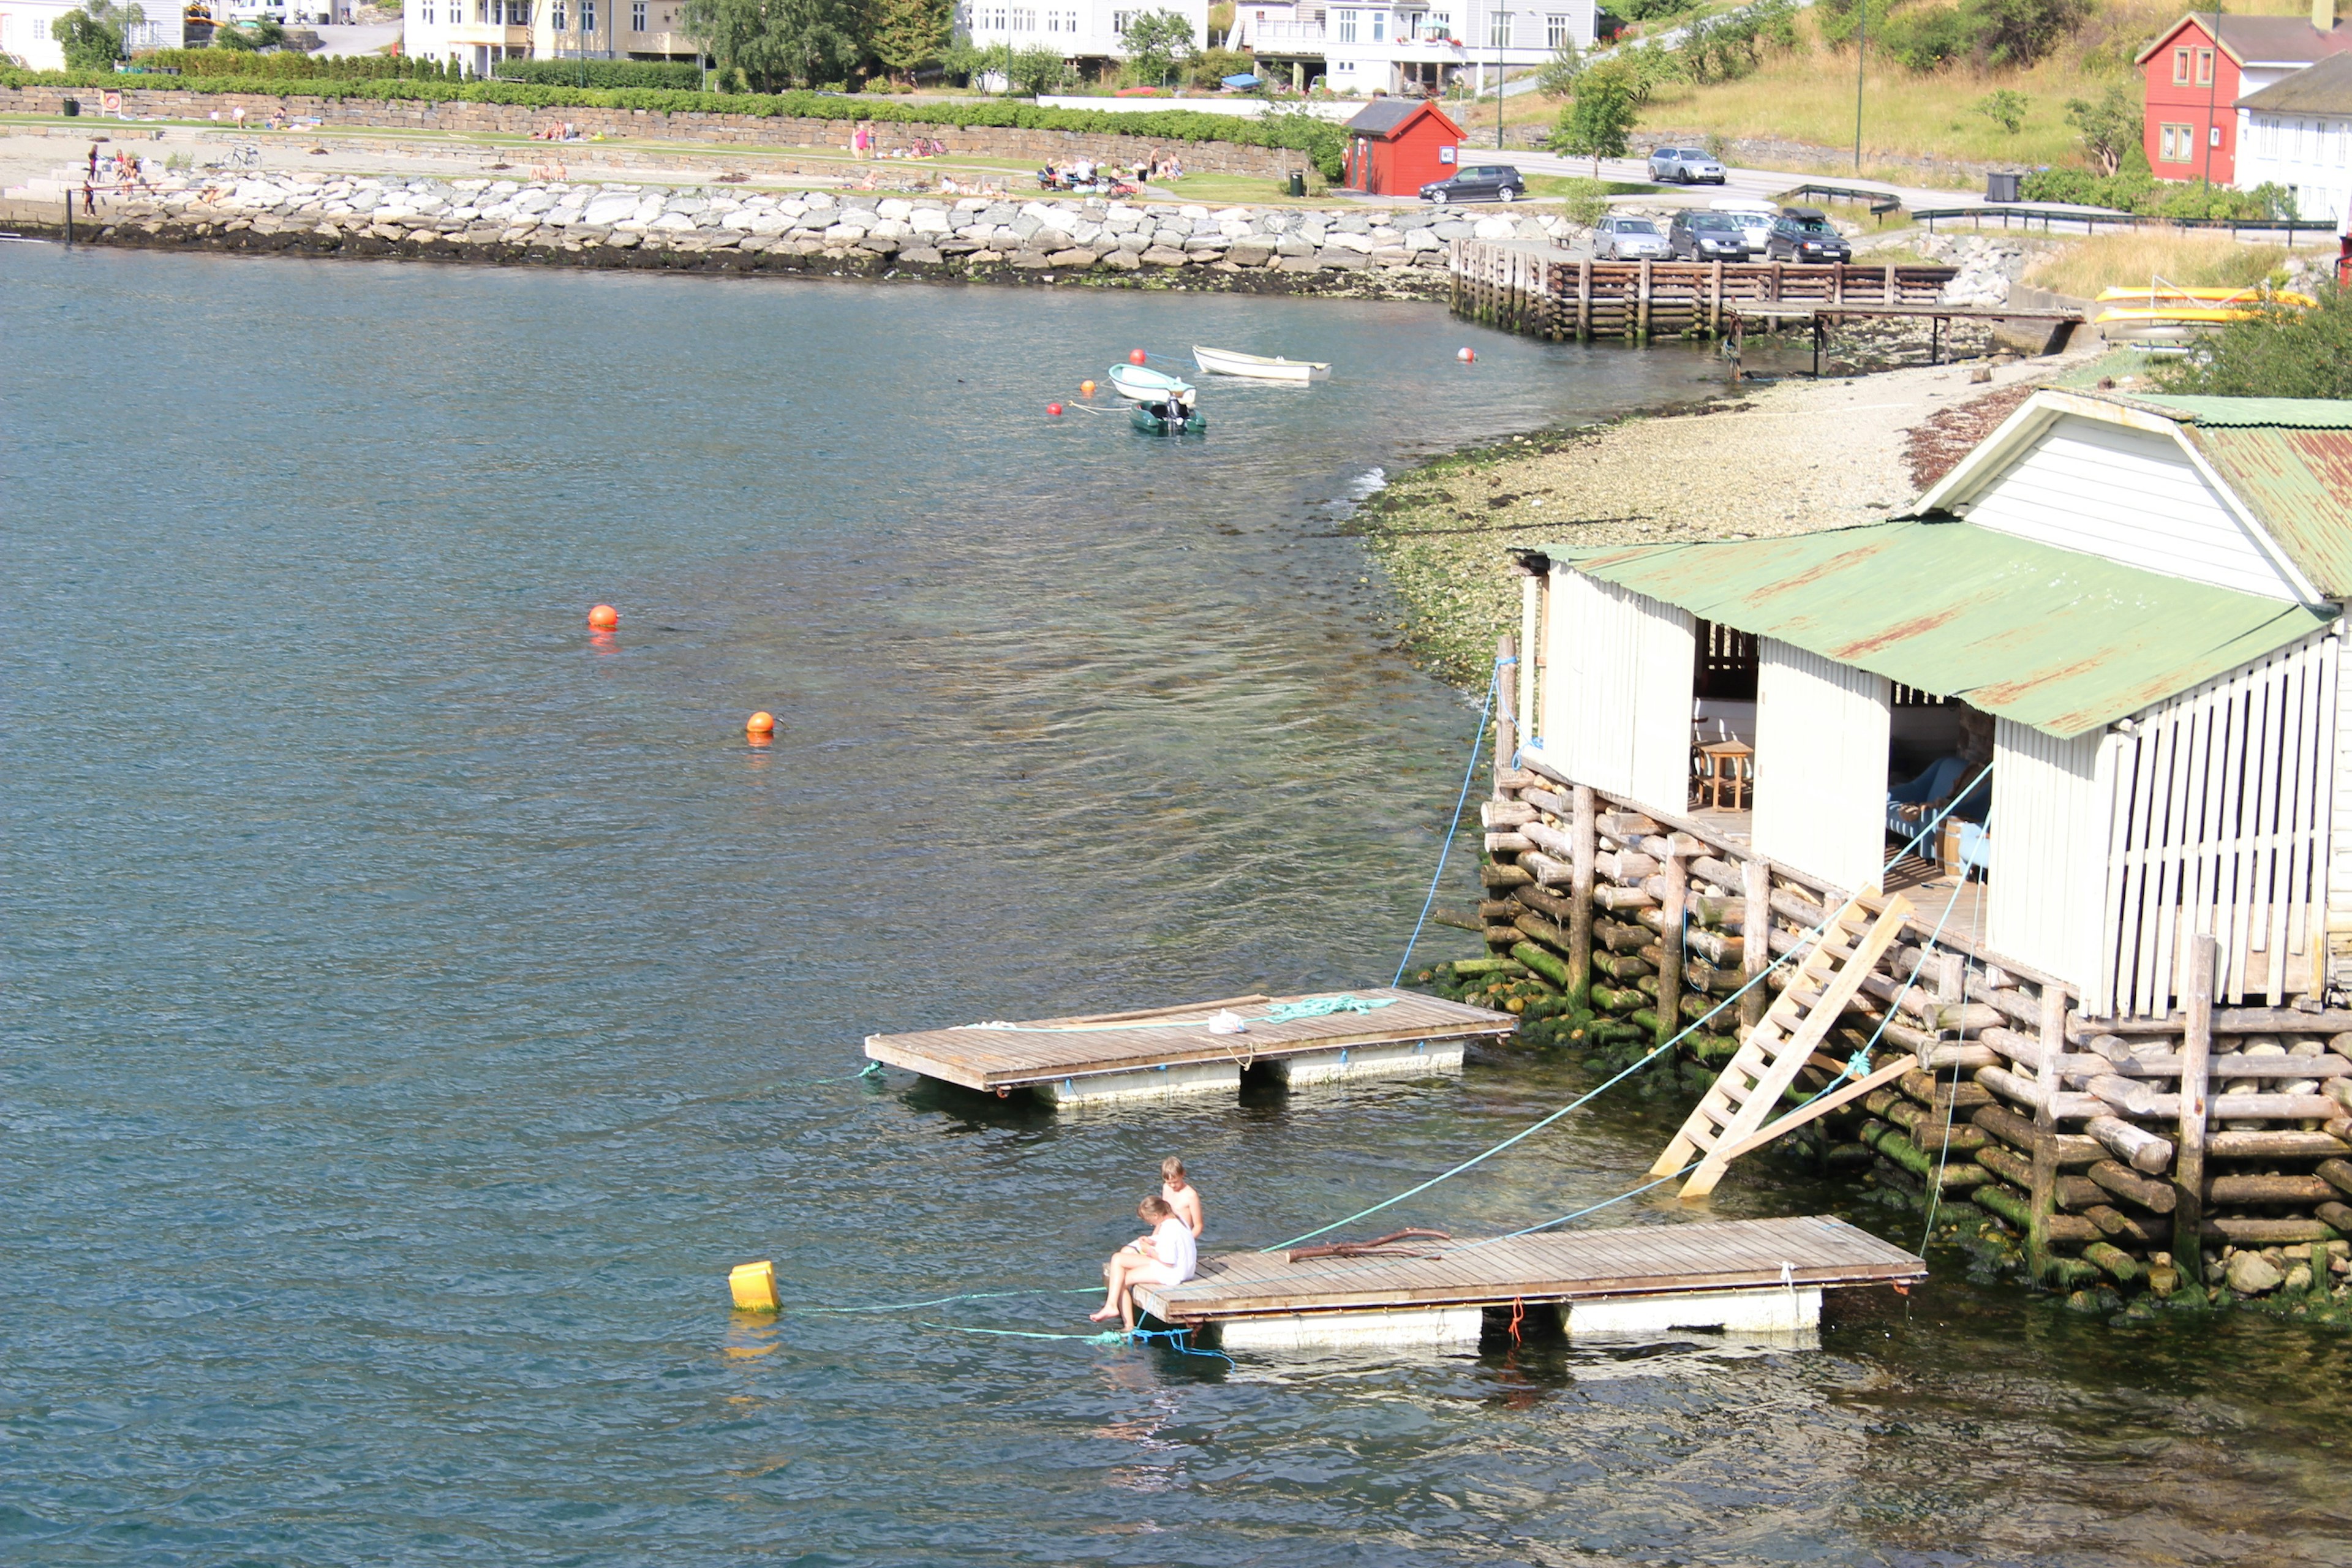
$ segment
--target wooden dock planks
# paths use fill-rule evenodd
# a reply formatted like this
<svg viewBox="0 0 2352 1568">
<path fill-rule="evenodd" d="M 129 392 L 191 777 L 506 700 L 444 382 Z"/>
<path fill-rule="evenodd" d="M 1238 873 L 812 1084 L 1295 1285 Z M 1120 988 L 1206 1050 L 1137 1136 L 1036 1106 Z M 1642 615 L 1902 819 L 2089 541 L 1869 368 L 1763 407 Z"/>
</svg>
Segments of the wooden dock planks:
<svg viewBox="0 0 2352 1568">
<path fill-rule="evenodd" d="M 1011 1028 L 967 1026 L 867 1037 L 865 1054 L 872 1059 L 979 1090 L 1010 1089 L 1061 1079 L 1201 1063 L 1248 1062 L 1355 1047 L 1501 1036 L 1517 1026 L 1513 1016 L 1400 989 L 1377 986 L 1347 994 L 1368 1000 L 1387 999 L 1387 1005 L 1370 1011 L 1345 1011 L 1279 1023 L 1254 1021 L 1244 1035 L 1214 1035 L 1203 1026 L 1208 1014 L 1227 1007 L 1252 1020 L 1263 1019 L 1271 1008 L 1335 993 L 1281 998 L 1239 997 L 1146 1012 L 1024 1021 Z"/>
<path fill-rule="evenodd" d="M 1197 1324 L 1278 1314 L 1453 1306 L 1499 1306 L 1778 1287 L 1828 1288 L 1917 1280 L 1928 1272 L 1922 1258 L 1828 1215 L 1638 1226 L 1433 1246 L 1433 1257 L 1323 1258 L 1286 1264 L 1279 1253 L 1236 1253 L 1203 1260 L 1198 1277 L 1177 1287 L 1139 1287 L 1138 1300 L 1151 1314 L 1171 1324 Z"/>
</svg>

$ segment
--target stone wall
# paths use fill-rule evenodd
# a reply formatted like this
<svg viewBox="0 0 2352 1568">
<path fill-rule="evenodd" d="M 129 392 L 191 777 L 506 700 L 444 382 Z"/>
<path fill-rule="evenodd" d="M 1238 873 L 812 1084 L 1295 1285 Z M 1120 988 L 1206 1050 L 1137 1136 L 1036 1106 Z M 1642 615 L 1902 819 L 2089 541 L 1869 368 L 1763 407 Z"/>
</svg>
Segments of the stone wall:
<svg viewBox="0 0 2352 1568">
<path fill-rule="evenodd" d="M 338 127 L 380 127 L 520 135 L 568 121 L 582 134 L 765 147 L 821 146 L 847 149 L 854 123 L 847 121 L 566 106 L 543 110 L 510 104 L 205 93 L 167 89 L 125 89 L 126 114 L 199 121 L 244 108 L 248 122 L 258 124 L 275 111 Z M 927 140 L 944 142 L 952 154 L 1045 164 L 1079 160 L 1128 163 L 1173 155 L 1189 170 L 1276 179 L 1310 169 L 1306 154 L 1296 150 L 1137 136 L 877 121 L 873 126 L 879 148 L 887 153 Z M 81 101 L 85 113 L 96 110 L 98 89 L 0 88 L 0 113 L 57 115 L 68 97 Z"/>
<path fill-rule="evenodd" d="M 109 243 L 732 270 L 883 270 L 956 276 L 1174 277 L 1222 287 L 1371 286 L 1369 292 L 1442 299 L 1449 289 L 1446 241 L 1458 236 L 1505 233 L 1557 237 L 1566 220 L 1524 214 L 1472 217 L 1449 208 L 1311 210 L 1066 200 L 946 199 L 824 192 L 777 194 L 721 186 L 681 189 L 632 185 L 261 174 L 170 177 L 149 195 L 106 201 L 99 220 L 81 219 L 82 236 Z M 58 208 L 30 201 L 16 216 L 54 228 Z"/>
</svg>

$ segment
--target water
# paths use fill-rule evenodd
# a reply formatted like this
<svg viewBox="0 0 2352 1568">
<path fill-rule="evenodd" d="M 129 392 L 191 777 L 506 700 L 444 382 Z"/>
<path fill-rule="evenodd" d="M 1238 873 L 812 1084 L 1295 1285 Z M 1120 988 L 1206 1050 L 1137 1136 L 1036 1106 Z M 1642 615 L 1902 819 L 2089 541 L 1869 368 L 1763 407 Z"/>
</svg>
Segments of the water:
<svg viewBox="0 0 2352 1568">
<path fill-rule="evenodd" d="M 1209 1359 L 928 1327 L 1085 1332 L 1083 1295 L 969 1302 L 896 1315 L 730 1318 L 726 1268 L 772 1256 L 796 1306 L 1087 1283 L 1168 1151 L 1194 1163 L 1218 1244 L 1270 1241 L 1401 1188 L 1559 1103 L 1587 1081 L 1570 1066 L 1489 1055 L 1460 1079 L 1078 1118 L 912 1085 L 845 1083 L 866 1031 L 1386 979 L 1412 922 L 1475 716 L 1390 650 L 1396 616 L 1358 546 L 1328 521 L 1374 471 L 1467 439 L 1704 391 L 1705 357 L 1545 347 L 1464 328 L 1433 308 L 256 262 L 1 247 L 0 529 L 6 596 L 0 1115 L 0 1559 L 41 1564 L 915 1563 L 2346 1562 L 2343 1342 L 2257 1321 L 2120 1331 L 1961 1277 L 1847 1309 L 1816 1353 L 1496 1345 L 1479 1357 Z M 1467 1231 L 1557 1214 L 1633 1185 L 1672 1122 L 1670 1100 L 1613 1100 L 1400 1214 Z M 1150 443 L 1108 416 L 1041 411 L 1133 344 L 1178 353 L 1194 339 L 1339 362 L 1311 394 L 1214 385 L 1206 443 Z M 1799 1212 L 1844 1198 L 1757 1173 L 1720 1194 L 1724 1213 Z M 599 599 L 625 617 L 606 647 L 582 626 Z M 1864 1207 L 1860 1221 L 1915 1242 L 1915 1215 Z M 740 735 L 755 707 L 784 721 L 765 752 Z"/>
</svg>

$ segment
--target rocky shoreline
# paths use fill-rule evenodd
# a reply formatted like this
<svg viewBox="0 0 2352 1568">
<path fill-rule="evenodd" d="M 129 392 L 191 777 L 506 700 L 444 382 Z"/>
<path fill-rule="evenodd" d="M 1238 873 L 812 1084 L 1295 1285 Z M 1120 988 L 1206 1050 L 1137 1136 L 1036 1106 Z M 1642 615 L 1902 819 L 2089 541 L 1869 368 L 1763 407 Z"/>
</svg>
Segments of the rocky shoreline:
<svg viewBox="0 0 2352 1568">
<path fill-rule="evenodd" d="M 1155 283 L 1253 290 L 1339 292 L 1418 299 L 1446 298 L 1448 242 L 1454 237 L 1563 239 L 1570 225 L 1557 215 L 1471 215 L 1444 207 L 1328 211 L 1313 208 L 1183 205 L 1099 200 L 903 196 L 881 193 L 744 191 L 725 186 L 679 188 L 485 179 L 441 180 L 258 174 L 244 177 L 172 176 L 151 191 L 109 200 L 100 216 L 77 220 L 78 237 L 117 245 L 681 269 L 931 275 L 971 279 Z M 43 228 L 62 229 L 61 206 L 18 201 L 16 215 Z"/>
</svg>

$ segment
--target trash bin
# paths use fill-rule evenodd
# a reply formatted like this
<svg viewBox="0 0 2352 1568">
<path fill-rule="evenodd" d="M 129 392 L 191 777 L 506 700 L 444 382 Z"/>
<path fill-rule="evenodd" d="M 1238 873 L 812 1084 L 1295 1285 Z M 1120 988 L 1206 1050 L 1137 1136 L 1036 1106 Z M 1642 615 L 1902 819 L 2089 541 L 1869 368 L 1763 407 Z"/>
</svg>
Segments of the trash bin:
<svg viewBox="0 0 2352 1568">
<path fill-rule="evenodd" d="M 1307 195 L 1305 177 L 1303 172 L 1294 171 L 1289 174 L 1288 184 L 1288 195 L 1295 198 L 1302 198 Z"/>
<path fill-rule="evenodd" d="M 2012 204 L 2021 201 L 2021 173 L 2014 172 L 1991 172 L 1987 174 L 1986 200 L 1992 204 Z"/>
<path fill-rule="evenodd" d="M 80 107 L 77 99 L 66 98 L 61 102 L 61 113 L 67 118 L 74 118 L 79 116 Z"/>
</svg>

